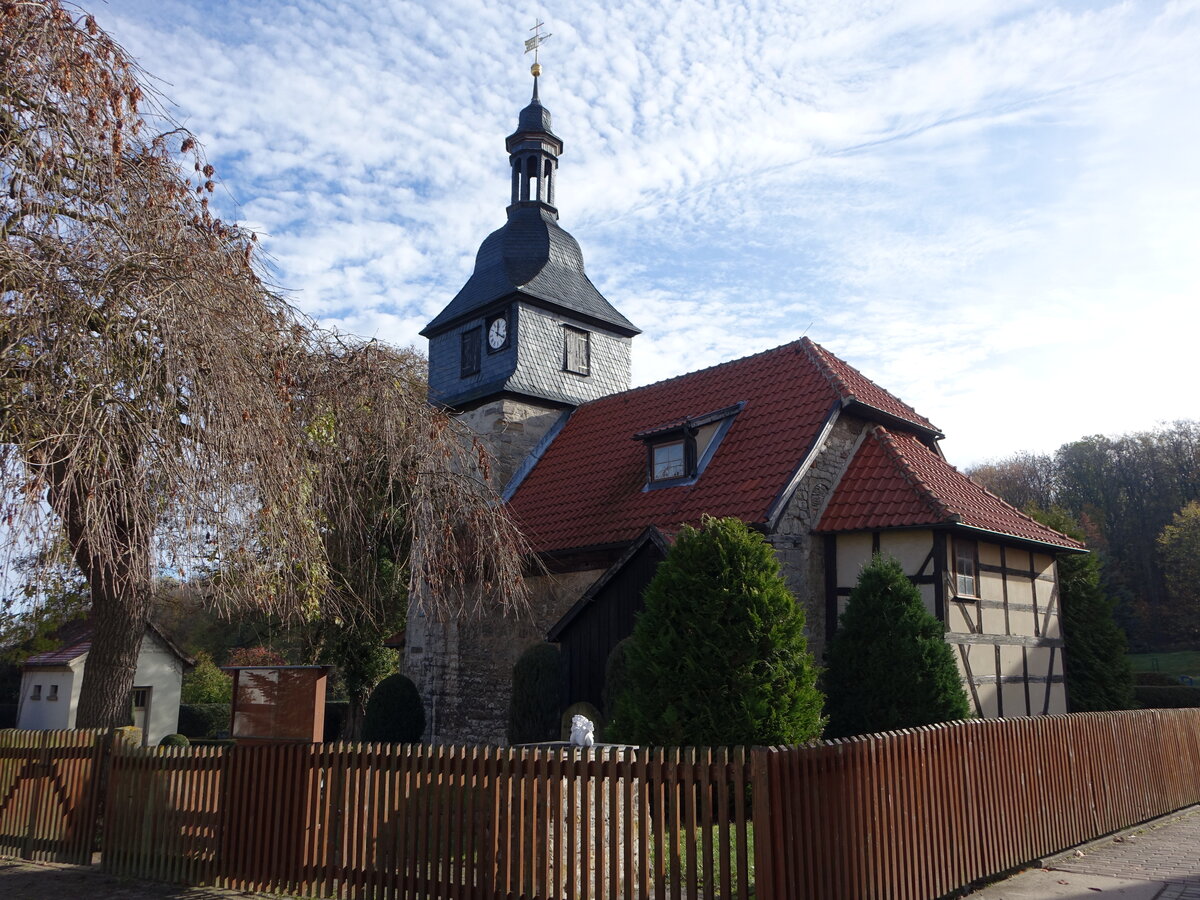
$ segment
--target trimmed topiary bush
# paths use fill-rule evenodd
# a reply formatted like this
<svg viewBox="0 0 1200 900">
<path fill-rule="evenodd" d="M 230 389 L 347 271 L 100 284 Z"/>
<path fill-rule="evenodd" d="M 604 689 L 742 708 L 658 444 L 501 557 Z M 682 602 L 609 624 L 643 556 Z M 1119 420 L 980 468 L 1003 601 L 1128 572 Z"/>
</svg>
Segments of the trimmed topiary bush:
<svg viewBox="0 0 1200 900">
<path fill-rule="evenodd" d="M 580 701 L 569 705 L 560 718 L 559 741 L 570 741 L 572 726 L 572 718 L 576 715 L 582 715 L 592 721 L 595 727 L 594 734 L 595 740 L 600 741 L 604 722 L 601 712 L 592 704 L 586 701 Z"/>
<path fill-rule="evenodd" d="M 626 652 L 625 687 L 618 696 L 614 719 L 609 726 L 610 739 L 642 744 L 712 746 L 793 744 L 818 737 L 822 731 L 821 696 L 815 685 L 817 670 L 806 643 L 804 612 L 784 583 L 773 548 L 738 519 L 704 517 L 699 530 L 685 525 L 645 592 L 645 603 Z"/>
<path fill-rule="evenodd" d="M 419 693 L 413 681 L 404 675 L 397 673 L 386 678 L 375 687 L 367 703 L 363 729 L 363 740 L 370 742 L 401 743 L 415 743 L 420 741 L 424 733 L 426 724 L 425 713 Z"/>
<path fill-rule="evenodd" d="M 325 714 L 322 739 L 326 742 L 332 742 L 340 739 L 348 712 L 348 701 L 327 701 L 325 705 Z"/>
<path fill-rule="evenodd" d="M 829 719 L 827 736 L 839 737 L 901 729 L 965 718 L 970 715 L 970 708 L 950 646 L 945 642 L 943 625 L 926 610 L 920 594 L 895 559 L 876 556 L 863 569 L 840 621 L 840 628 L 828 649 L 825 681 Z"/>
<path fill-rule="evenodd" d="M 174 733 L 163 736 L 159 743 L 159 747 L 185 747 L 190 746 L 190 741 L 184 734 Z"/>
<path fill-rule="evenodd" d="M 544 642 L 530 646 L 518 659 L 513 670 L 512 690 L 507 731 L 507 739 L 510 744 L 537 743 L 557 740 L 559 735 L 562 685 L 560 654 L 557 645 Z"/>
<path fill-rule="evenodd" d="M 214 738 L 220 734 L 229 732 L 231 727 L 231 704 L 215 703 L 217 704 L 181 704 L 177 727 L 179 733 L 189 738 Z"/>
</svg>

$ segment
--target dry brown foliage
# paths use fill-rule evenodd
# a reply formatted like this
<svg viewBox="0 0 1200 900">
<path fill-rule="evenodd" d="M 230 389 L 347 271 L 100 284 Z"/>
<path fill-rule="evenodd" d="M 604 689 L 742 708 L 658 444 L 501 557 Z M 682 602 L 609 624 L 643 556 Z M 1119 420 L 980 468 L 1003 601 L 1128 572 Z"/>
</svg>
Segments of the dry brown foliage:
<svg viewBox="0 0 1200 900">
<path fill-rule="evenodd" d="M 226 607 L 260 606 L 282 615 L 311 615 L 345 602 L 373 604 L 380 535 L 390 542 L 435 616 L 475 612 L 486 602 L 521 603 L 522 540 L 486 483 L 486 461 L 476 442 L 425 403 L 421 362 L 414 354 L 319 332 L 263 280 L 256 237 L 211 215 L 212 172 L 193 137 L 166 118 L 136 64 L 86 15 L 53 0 L 0 3 L 0 508 L 8 545 L 29 548 L 64 533 L 91 590 L 95 636 L 79 705 L 79 726 L 117 724 L 127 715 L 129 689 L 156 570 L 191 572 L 203 560 L 218 569 L 213 596 Z"/>
</svg>

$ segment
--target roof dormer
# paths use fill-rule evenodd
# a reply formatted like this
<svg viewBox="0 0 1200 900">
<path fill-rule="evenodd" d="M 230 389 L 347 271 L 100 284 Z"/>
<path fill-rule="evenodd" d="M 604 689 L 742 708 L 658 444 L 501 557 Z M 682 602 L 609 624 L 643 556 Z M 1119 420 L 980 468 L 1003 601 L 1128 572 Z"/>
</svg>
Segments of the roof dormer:
<svg viewBox="0 0 1200 900">
<path fill-rule="evenodd" d="M 646 448 L 646 481 L 643 491 L 692 484 L 701 476 L 715 453 L 737 414 L 745 405 L 745 401 L 698 416 L 687 417 L 648 429 L 634 435 L 633 439 L 642 442 Z"/>
</svg>

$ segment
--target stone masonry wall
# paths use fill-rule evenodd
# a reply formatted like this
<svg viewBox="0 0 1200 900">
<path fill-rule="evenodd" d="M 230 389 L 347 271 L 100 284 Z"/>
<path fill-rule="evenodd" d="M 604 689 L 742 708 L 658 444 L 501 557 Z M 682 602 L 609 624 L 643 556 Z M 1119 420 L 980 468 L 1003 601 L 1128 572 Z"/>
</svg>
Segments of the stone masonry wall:
<svg viewBox="0 0 1200 900">
<path fill-rule="evenodd" d="M 566 411 L 502 397 L 460 414 L 459 419 L 484 439 L 493 457 L 492 484 L 499 492 L 507 485 L 517 469 L 529 454 Z"/>
<path fill-rule="evenodd" d="M 824 653 L 826 626 L 824 556 L 822 539 L 812 533 L 829 498 L 849 463 L 853 449 L 867 422 L 856 417 L 842 414 L 835 423 L 823 447 L 795 490 L 774 531 L 767 535 L 767 540 L 775 549 L 789 587 L 800 601 L 805 604 L 808 645 L 819 663 Z"/>
<path fill-rule="evenodd" d="M 488 615 L 479 620 L 439 622 L 424 615 L 415 597 L 410 603 L 406 636 L 405 671 L 420 691 L 427 717 L 426 742 L 505 743 L 512 668 L 520 654 L 531 645 L 544 640 L 547 631 L 601 572 L 588 571 L 563 575 L 546 575 L 528 579 L 531 596 L 530 608 L 519 615 Z M 502 490 L 528 454 L 565 413 L 558 409 L 505 398 L 491 401 L 461 414 L 461 420 L 484 439 L 494 457 L 491 479 L 496 490 Z"/>
<path fill-rule="evenodd" d="M 405 671 L 415 682 L 422 697 L 427 719 L 425 741 L 441 743 L 505 743 L 513 664 L 526 648 L 545 639 L 546 632 L 601 573 L 597 570 L 558 575 L 545 575 L 528 579 L 532 602 L 525 614 L 509 616 L 487 616 L 479 620 L 460 622 L 437 622 L 410 607 L 406 644 Z"/>
</svg>

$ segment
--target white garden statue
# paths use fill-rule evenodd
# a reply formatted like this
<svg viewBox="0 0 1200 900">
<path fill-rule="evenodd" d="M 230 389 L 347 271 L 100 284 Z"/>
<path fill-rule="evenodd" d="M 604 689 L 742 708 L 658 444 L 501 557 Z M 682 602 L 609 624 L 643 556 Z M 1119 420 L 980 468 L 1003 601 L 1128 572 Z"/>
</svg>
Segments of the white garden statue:
<svg viewBox="0 0 1200 900">
<path fill-rule="evenodd" d="M 570 742 L 572 746 L 585 747 L 591 747 L 594 743 L 594 723 L 584 715 L 573 715 Z"/>
</svg>

